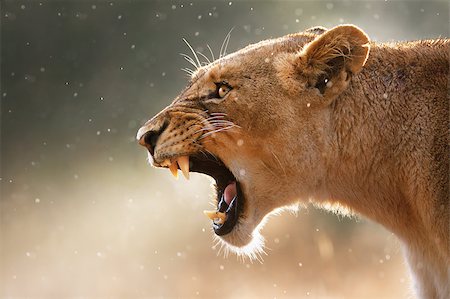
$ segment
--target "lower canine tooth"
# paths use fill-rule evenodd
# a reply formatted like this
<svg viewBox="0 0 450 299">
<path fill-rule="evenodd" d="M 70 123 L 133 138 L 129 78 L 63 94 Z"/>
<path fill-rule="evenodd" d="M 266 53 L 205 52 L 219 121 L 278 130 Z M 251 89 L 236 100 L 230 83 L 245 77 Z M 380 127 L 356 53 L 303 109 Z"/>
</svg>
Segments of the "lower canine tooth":
<svg viewBox="0 0 450 299">
<path fill-rule="evenodd" d="M 218 224 L 222 224 L 226 221 L 227 215 L 226 217 L 226 213 L 215 211 L 209 211 L 205 210 L 204 213 L 205 215 L 216 223 Z"/>
</svg>

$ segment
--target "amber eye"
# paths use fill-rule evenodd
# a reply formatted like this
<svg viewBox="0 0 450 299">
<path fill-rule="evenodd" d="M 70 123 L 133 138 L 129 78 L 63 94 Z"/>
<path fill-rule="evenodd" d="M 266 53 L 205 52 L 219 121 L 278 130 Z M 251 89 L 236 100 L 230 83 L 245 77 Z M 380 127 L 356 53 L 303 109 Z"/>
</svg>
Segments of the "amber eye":
<svg viewBox="0 0 450 299">
<path fill-rule="evenodd" d="M 217 88 L 217 94 L 219 98 L 223 98 L 231 89 L 231 87 L 229 85 L 225 84 L 221 83 L 223 84 L 218 84 Z"/>
</svg>

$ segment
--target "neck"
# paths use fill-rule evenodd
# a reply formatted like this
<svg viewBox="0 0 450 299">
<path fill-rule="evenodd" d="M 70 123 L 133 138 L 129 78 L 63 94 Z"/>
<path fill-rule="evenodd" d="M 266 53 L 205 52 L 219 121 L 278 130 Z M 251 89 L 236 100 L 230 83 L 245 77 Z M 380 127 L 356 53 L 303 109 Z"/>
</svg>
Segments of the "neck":
<svg viewBox="0 0 450 299">
<path fill-rule="evenodd" d="M 430 272 L 439 277 L 433 280 L 440 280 L 445 285 L 445 280 L 449 278 L 450 244 L 448 229 L 449 218 L 448 197 L 448 148 L 446 144 L 448 117 L 447 82 L 449 65 L 448 42 L 438 47 L 425 47 L 417 45 L 373 46 L 367 63 L 362 72 L 354 77 L 349 87 L 333 104 L 331 118 L 333 135 L 331 143 L 332 161 L 328 167 L 327 186 L 331 199 L 383 225 L 403 240 L 409 253 L 411 266 L 423 285 L 434 285 L 423 281 L 430 279 L 429 273 L 420 277 L 425 265 L 431 268 Z M 426 298 L 431 293 L 432 289 L 424 292 Z"/>
</svg>

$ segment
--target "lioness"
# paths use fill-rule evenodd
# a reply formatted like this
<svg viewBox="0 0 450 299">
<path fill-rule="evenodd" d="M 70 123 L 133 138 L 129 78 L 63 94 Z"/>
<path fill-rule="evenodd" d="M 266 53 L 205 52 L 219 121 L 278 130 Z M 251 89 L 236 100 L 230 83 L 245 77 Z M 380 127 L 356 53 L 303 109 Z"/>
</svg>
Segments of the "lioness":
<svg viewBox="0 0 450 299">
<path fill-rule="evenodd" d="M 448 128 L 449 120 L 449 39 L 442 39 L 386 44 L 373 44 L 362 30 L 352 25 L 342 25 L 329 30 L 319 27 L 275 39 L 263 41 L 221 58 L 195 71 L 189 84 L 173 102 L 139 129 L 136 139 L 149 150 L 149 159 L 154 166 L 168 168 L 175 176 L 179 168 L 187 178 L 190 171 L 203 173 L 216 179 L 217 210 L 204 212 L 212 219 L 215 235 L 239 253 L 261 241 L 258 231 L 267 215 L 278 208 L 311 200 L 320 203 L 338 204 L 378 222 L 396 234 L 403 242 L 420 298 L 450 298 L 449 174 Z"/>
</svg>

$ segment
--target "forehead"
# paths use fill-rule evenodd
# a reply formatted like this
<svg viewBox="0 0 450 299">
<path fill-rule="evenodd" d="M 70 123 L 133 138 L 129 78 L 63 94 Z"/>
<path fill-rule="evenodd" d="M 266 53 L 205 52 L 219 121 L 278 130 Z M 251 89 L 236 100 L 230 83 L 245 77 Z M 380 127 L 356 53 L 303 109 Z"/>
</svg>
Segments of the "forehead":
<svg viewBox="0 0 450 299">
<path fill-rule="evenodd" d="M 303 46 L 307 41 L 312 40 L 312 36 L 309 34 L 292 34 L 280 38 L 265 40 L 248 46 L 242 49 L 218 59 L 207 65 L 196 70 L 192 76 L 191 82 L 193 83 L 198 80 L 216 80 L 225 75 L 230 75 L 247 70 L 249 71 L 258 68 L 264 68 L 264 66 L 268 65 L 277 54 L 283 52 L 287 53 L 300 51 Z"/>
</svg>

